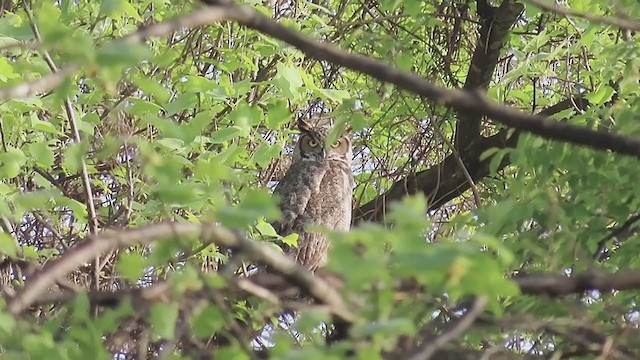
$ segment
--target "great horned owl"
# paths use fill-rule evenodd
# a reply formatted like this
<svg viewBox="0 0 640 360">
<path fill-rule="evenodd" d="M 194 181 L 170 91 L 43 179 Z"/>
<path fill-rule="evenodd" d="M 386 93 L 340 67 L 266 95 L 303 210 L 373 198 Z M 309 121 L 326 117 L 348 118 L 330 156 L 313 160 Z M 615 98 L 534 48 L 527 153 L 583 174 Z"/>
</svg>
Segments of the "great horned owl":
<svg viewBox="0 0 640 360">
<path fill-rule="evenodd" d="M 327 144 L 326 139 L 332 124 L 331 118 L 315 118 L 307 121 L 299 119 L 298 126 L 301 134 L 295 147 L 291 166 L 275 188 L 274 193 L 280 197 L 280 209 L 283 215 L 282 221 L 273 225 L 279 234 L 285 236 L 294 232 L 299 234 L 297 247 L 287 247 L 285 253 L 306 269 L 313 271 L 326 265 L 329 246 L 328 239 L 322 234 L 306 231 L 304 226 L 313 224 L 323 226 L 331 230 L 349 231 L 351 221 L 353 176 L 351 167 L 352 159 L 352 151 L 348 131 L 344 132 L 333 144 Z"/>
</svg>

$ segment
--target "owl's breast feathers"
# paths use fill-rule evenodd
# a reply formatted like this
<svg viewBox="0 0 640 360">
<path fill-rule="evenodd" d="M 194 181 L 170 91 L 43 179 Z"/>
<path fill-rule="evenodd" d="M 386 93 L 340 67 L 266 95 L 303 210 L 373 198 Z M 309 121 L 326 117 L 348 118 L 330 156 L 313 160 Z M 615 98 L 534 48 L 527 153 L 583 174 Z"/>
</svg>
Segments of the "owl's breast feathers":
<svg viewBox="0 0 640 360">
<path fill-rule="evenodd" d="M 280 199 L 279 206 L 283 216 L 282 220 L 273 224 L 274 228 L 281 235 L 285 236 L 293 232 L 293 227 L 296 221 L 304 212 L 312 196 L 318 194 L 321 182 L 329 167 L 327 162 L 305 161 L 300 161 L 292 164 L 288 171 L 275 188 L 274 192 Z"/>
<path fill-rule="evenodd" d="M 280 235 L 285 236 L 294 232 L 299 234 L 298 247 L 286 249 L 287 254 L 308 269 L 312 271 L 326 264 L 329 244 L 324 234 L 306 232 L 305 226 L 313 224 L 325 227 L 331 230 L 348 231 L 351 221 L 351 208 L 353 176 L 350 168 L 341 162 L 315 162 L 305 161 L 293 164 L 276 188 L 275 193 L 280 196 L 280 208 L 283 215 L 282 221 L 273 225 Z"/>
</svg>

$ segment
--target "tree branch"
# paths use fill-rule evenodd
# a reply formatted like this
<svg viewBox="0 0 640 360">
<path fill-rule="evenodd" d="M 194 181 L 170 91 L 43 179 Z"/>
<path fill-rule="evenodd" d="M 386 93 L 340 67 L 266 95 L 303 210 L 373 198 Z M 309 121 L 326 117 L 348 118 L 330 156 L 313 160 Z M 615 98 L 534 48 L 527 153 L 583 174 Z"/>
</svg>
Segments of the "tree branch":
<svg viewBox="0 0 640 360">
<path fill-rule="evenodd" d="M 350 54 L 331 44 L 321 42 L 286 27 L 246 6 L 224 5 L 229 10 L 231 18 L 242 24 L 290 44 L 311 57 L 323 61 L 327 61 L 370 76 L 381 81 L 393 84 L 403 89 L 425 97 L 440 105 L 463 111 L 473 111 L 481 113 L 506 126 L 535 134 L 547 139 L 557 140 L 601 150 L 608 150 L 612 152 L 640 157 L 640 139 L 630 136 L 591 130 L 585 127 L 557 121 L 540 115 L 530 115 L 510 107 L 499 104 L 480 93 L 460 90 L 449 90 L 435 85 L 412 73 L 402 71 L 393 66 L 376 59 L 360 55 Z"/>
<path fill-rule="evenodd" d="M 333 45 L 321 42 L 286 27 L 248 7 L 230 4 L 205 7 L 187 15 L 142 29 L 121 39 L 126 42 L 140 42 L 150 36 L 163 36 L 183 27 L 195 27 L 228 20 L 235 20 L 239 23 L 291 44 L 312 58 L 327 61 L 370 76 L 381 81 L 391 83 L 403 89 L 425 97 L 443 106 L 450 107 L 459 111 L 474 111 L 479 112 L 507 126 L 536 134 L 548 139 L 553 139 L 627 155 L 640 156 L 640 139 L 630 136 L 594 131 L 584 127 L 556 121 L 542 116 L 526 114 L 510 107 L 501 105 L 491 100 L 481 93 L 441 88 L 412 73 L 402 71 L 379 60 L 360 55 L 350 54 Z M 37 90 L 48 90 L 59 84 L 65 76 L 77 69 L 76 65 L 69 65 L 62 68 L 57 77 L 49 76 L 35 84 L 31 83 L 21 84 L 13 88 L 0 90 L 0 100 L 34 93 L 34 84 Z"/>
<path fill-rule="evenodd" d="M 121 232 L 105 233 L 90 237 L 54 261 L 49 263 L 27 280 L 24 288 L 14 297 L 8 300 L 7 309 L 14 315 L 19 314 L 32 304 L 59 278 L 72 271 L 93 258 L 110 250 L 137 245 L 145 245 L 157 240 L 164 240 L 175 238 L 198 236 L 205 243 L 215 243 L 221 246 L 235 249 L 253 260 L 268 266 L 273 272 L 281 275 L 320 303 L 327 305 L 332 313 L 340 319 L 347 322 L 351 322 L 356 318 L 346 307 L 337 291 L 324 281 L 305 270 L 285 255 L 279 252 L 267 244 L 248 240 L 223 227 L 207 224 L 200 225 L 186 222 L 163 222 Z"/>
<path fill-rule="evenodd" d="M 640 31 L 640 22 L 636 21 L 631 18 L 627 19 L 619 17 L 605 17 L 579 12 L 556 5 L 550 2 L 546 2 L 539 0 L 525 0 L 528 2 L 545 11 L 570 17 L 582 18 L 592 23 L 608 25 L 616 27 L 622 30 L 635 31 Z"/>
<path fill-rule="evenodd" d="M 591 271 L 575 275 L 570 277 L 562 275 L 536 274 L 529 274 L 513 277 L 523 294 L 539 295 L 544 294 L 554 297 L 585 292 L 589 290 L 597 290 L 603 292 L 615 290 L 619 291 L 640 289 L 640 270 L 622 270 L 612 273 L 607 273 L 595 271 Z"/>
<path fill-rule="evenodd" d="M 8 88 L 0 89 L 0 99 L 1 101 L 32 96 L 41 93 L 49 91 L 57 87 L 67 78 L 73 75 L 80 67 L 76 64 L 70 64 L 64 67 L 63 67 L 57 72 L 46 75 L 37 80 L 21 83 L 15 86 Z"/>
<path fill-rule="evenodd" d="M 523 5 L 515 3 L 511 0 L 506 0 L 497 8 L 492 6 L 485 0 L 477 0 L 478 13 L 482 25 L 479 31 L 480 35 L 476 45 L 463 89 L 471 91 L 475 90 L 484 93 L 488 87 L 493 76 L 503 45 L 511 27 L 523 10 Z M 476 111 L 459 111 L 455 134 L 455 148 L 462 154 L 467 154 L 479 145 L 481 122 L 483 114 Z M 473 157 L 468 161 L 477 161 L 477 157 Z"/>
<path fill-rule="evenodd" d="M 449 155 L 440 163 L 426 170 L 411 174 L 406 178 L 395 183 L 389 190 L 355 210 L 353 217 L 356 224 L 362 221 L 382 222 L 384 220 L 385 210 L 391 202 L 396 201 L 407 195 L 411 195 L 420 192 L 426 195 L 429 203 L 429 210 L 434 210 L 462 194 L 469 189 L 470 184 L 465 175 L 461 172 L 454 155 Z M 475 157 L 479 158 L 482 153 L 492 148 L 502 149 L 515 147 L 521 132 L 516 130 L 509 136 L 509 130 L 505 130 L 487 138 L 481 137 L 478 146 L 473 154 L 466 154 L 467 158 Z M 489 175 L 490 167 L 493 155 L 481 161 L 469 163 L 467 170 L 475 183 Z M 572 98 L 561 102 L 542 111 L 539 116 L 549 116 L 566 109 L 576 106 L 584 109 L 587 105 L 586 99 L 578 98 Z M 498 171 L 510 163 L 507 155 L 498 167 Z M 441 181 L 444 177 L 448 181 Z"/>
</svg>

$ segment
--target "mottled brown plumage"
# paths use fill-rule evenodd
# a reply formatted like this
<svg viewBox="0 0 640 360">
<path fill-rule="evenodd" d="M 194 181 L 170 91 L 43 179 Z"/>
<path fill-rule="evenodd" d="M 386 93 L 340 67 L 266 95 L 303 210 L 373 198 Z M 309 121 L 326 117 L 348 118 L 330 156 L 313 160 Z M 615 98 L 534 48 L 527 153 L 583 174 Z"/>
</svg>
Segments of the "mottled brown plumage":
<svg viewBox="0 0 640 360">
<path fill-rule="evenodd" d="M 331 118 L 316 118 L 308 121 L 299 121 L 300 137 L 295 147 L 291 166 L 276 187 L 274 193 L 280 197 L 280 208 L 283 214 L 283 220 L 274 226 L 280 235 L 285 236 L 294 232 L 299 234 L 297 247 L 290 247 L 284 250 L 293 259 L 308 270 L 313 271 L 326 265 L 330 245 L 325 235 L 305 230 L 306 225 L 319 225 L 332 230 L 346 231 L 350 229 L 353 179 L 351 167 L 352 157 L 351 143 L 347 131 L 332 144 L 324 144 L 332 124 Z"/>
</svg>

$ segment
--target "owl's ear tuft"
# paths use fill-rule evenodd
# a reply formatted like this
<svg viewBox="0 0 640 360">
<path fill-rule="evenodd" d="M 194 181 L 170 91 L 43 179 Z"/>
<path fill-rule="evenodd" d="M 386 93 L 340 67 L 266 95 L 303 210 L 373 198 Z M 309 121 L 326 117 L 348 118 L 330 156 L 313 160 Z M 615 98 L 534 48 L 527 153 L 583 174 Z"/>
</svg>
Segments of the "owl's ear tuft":
<svg viewBox="0 0 640 360">
<path fill-rule="evenodd" d="M 313 128 L 312 127 L 309 123 L 304 120 L 300 118 L 301 119 L 298 119 L 297 125 L 300 131 L 307 132 L 311 132 Z"/>
<path fill-rule="evenodd" d="M 346 125 L 343 131 L 343 135 L 347 135 L 345 136 L 351 135 L 352 131 L 353 131 L 353 127 L 349 124 L 350 125 Z"/>
</svg>

